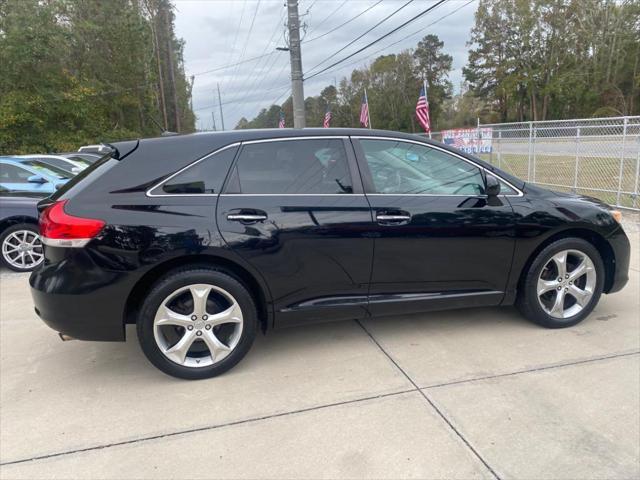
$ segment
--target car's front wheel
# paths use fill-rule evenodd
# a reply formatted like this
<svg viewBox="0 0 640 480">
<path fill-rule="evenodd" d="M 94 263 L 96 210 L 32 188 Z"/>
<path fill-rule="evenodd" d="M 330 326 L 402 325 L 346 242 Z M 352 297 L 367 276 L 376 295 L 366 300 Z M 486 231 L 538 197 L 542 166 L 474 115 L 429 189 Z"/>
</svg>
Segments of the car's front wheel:
<svg viewBox="0 0 640 480">
<path fill-rule="evenodd" d="M 598 303 L 604 284 L 604 266 L 600 255 L 597 250 L 591 243 L 579 238 L 565 238 L 554 242 L 543 249 L 532 262 L 522 281 L 516 305 L 525 317 L 536 323 L 549 328 L 562 328 L 577 324 L 589 315 Z"/>
<path fill-rule="evenodd" d="M 137 323 L 137 331 L 140 344 L 145 355 L 157 368 L 172 376 L 188 379 L 201 379 L 216 376 L 230 369 L 240 361 L 248 351 L 256 335 L 257 327 L 257 315 L 255 303 L 247 288 L 234 277 L 222 271 L 202 267 L 175 270 L 159 280 L 144 300 Z"/>
<path fill-rule="evenodd" d="M 31 271 L 44 261 L 44 253 L 37 226 L 32 224 L 25 223 L 14 225 L 4 230 L 0 236 L 0 244 L 1 254 L 0 258 L 3 264 L 14 271 L 23 272 Z"/>
</svg>

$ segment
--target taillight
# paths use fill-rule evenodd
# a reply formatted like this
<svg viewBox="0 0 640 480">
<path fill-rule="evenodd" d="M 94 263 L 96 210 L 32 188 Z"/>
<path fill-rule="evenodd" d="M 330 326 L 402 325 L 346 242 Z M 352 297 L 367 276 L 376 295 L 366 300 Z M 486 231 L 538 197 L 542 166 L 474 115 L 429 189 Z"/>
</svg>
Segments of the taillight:
<svg viewBox="0 0 640 480">
<path fill-rule="evenodd" d="M 39 227 L 42 242 L 46 245 L 62 247 L 81 247 L 85 245 L 101 231 L 105 224 L 102 220 L 79 217 L 67 214 L 64 209 L 67 200 L 56 202 L 45 209 L 41 214 L 39 220 Z"/>
</svg>

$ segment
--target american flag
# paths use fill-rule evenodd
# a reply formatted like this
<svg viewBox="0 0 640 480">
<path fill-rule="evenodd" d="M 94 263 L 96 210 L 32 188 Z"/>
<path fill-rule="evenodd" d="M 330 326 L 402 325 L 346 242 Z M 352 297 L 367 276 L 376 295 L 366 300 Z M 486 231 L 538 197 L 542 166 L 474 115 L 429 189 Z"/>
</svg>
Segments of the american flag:
<svg viewBox="0 0 640 480">
<path fill-rule="evenodd" d="M 363 127 L 367 128 L 369 125 L 369 112 L 368 101 L 366 91 L 365 92 L 362 101 L 360 117 L 360 122 Z"/>
<path fill-rule="evenodd" d="M 331 110 L 329 105 L 327 105 L 327 108 L 324 117 L 323 124 L 323 128 L 328 128 L 330 127 L 330 123 L 332 116 Z"/>
<path fill-rule="evenodd" d="M 431 131 L 430 123 L 429 106 L 427 98 L 426 86 L 423 86 L 420 92 L 420 95 L 416 107 L 416 114 L 418 121 L 427 134 Z"/>
<path fill-rule="evenodd" d="M 278 128 L 285 128 L 285 115 L 283 111 L 281 110 L 279 115 L 279 119 Z"/>
</svg>

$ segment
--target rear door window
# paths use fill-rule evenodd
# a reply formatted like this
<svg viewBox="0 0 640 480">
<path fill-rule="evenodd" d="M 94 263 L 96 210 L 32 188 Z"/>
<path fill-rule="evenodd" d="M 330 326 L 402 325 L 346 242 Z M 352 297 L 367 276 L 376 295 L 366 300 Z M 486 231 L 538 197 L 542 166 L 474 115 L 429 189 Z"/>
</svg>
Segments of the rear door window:
<svg viewBox="0 0 640 480">
<path fill-rule="evenodd" d="M 353 185 L 349 172 L 345 148 L 342 139 L 302 139 L 261 142 L 244 145 L 241 151 L 226 193 L 261 194 L 344 194 L 353 192 Z"/>
</svg>

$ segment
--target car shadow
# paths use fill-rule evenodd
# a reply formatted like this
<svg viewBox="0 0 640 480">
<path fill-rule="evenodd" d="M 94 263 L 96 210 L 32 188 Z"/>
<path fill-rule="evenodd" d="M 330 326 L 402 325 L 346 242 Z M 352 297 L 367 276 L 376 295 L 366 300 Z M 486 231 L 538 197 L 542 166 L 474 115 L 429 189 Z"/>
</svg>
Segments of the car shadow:
<svg viewBox="0 0 640 480">
<path fill-rule="evenodd" d="M 305 357 L 316 355 L 328 349 L 352 349 L 355 341 L 372 342 L 367 336 L 367 331 L 375 337 L 393 335 L 401 338 L 430 333 L 441 335 L 464 335 L 469 329 L 489 331 L 507 325 L 512 329 L 530 330 L 541 328 L 523 319 L 514 307 L 482 307 L 428 313 L 370 318 L 359 321 L 341 321 L 320 323 L 270 330 L 265 334 L 259 334 L 247 356 L 224 376 L 242 375 L 258 367 L 263 371 L 265 363 L 277 369 L 283 363 L 290 361 L 304 361 Z M 181 381 L 167 376 L 154 368 L 144 356 L 138 344 L 135 325 L 128 325 L 126 330 L 127 342 L 102 343 L 86 342 L 87 348 L 93 348 L 92 374 L 109 377 L 119 375 L 147 376 L 152 383 L 160 378 L 170 381 Z M 74 356 L 64 356 L 69 361 L 73 361 Z M 79 351 L 76 356 L 83 357 Z"/>
</svg>

